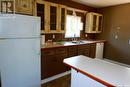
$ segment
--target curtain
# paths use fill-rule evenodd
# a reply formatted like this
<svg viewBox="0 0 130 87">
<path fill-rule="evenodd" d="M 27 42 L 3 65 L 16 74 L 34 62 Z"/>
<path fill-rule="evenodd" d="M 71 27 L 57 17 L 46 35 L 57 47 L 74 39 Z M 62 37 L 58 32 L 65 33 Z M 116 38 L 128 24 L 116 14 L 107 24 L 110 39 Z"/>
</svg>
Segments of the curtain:
<svg viewBox="0 0 130 87">
<path fill-rule="evenodd" d="M 77 16 L 67 15 L 66 29 L 65 37 L 67 38 L 76 37 L 80 37 L 80 31 L 82 26 L 80 25 L 82 25 L 81 21 L 81 17 Z"/>
</svg>

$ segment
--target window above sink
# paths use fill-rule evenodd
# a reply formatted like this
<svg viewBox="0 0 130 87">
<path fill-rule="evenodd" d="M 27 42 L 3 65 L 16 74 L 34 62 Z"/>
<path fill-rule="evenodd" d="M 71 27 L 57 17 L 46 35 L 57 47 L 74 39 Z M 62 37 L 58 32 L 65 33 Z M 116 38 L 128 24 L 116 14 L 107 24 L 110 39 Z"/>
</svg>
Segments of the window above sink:
<svg viewBox="0 0 130 87">
<path fill-rule="evenodd" d="M 74 15 L 67 15 L 66 31 L 65 36 L 67 38 L 77 37 L 80 37 L 80 30 L 84 29 L 83 28 L 83 23 L 81 21 L 81 17 Z"/>
</svg>

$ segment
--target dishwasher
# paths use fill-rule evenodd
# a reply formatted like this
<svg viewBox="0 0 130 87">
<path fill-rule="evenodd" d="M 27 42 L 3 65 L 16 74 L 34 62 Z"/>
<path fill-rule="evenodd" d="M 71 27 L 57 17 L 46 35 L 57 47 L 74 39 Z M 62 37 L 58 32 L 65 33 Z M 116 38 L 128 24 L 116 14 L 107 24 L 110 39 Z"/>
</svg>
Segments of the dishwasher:
<svg viewBox="0 0 130 87">
<path fill-rule="evenodd" d="M 101 59 L 103 59 L 103 55 L 104 47 L 104 43 L 100 42 L 102 43 L 96 43 L 96 58 Z"/>
</svg>

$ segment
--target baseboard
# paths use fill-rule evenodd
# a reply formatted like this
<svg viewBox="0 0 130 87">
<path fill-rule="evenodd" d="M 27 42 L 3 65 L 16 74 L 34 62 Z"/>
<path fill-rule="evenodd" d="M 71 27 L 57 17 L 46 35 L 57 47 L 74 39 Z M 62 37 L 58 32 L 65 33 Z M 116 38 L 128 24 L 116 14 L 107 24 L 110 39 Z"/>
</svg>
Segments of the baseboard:
<svg viewBox="0 0 130 87">
<path fill-rule="evenodd" d="M 69 74 L 71 73 L 71 71 L 67 71 L 67 72 L 62 73 L 48 78 L 41 81 L 42 84 L 52 81 L 59 78 Z"/>
<path fill-rule="evenodd" d="M 130 69 L 130 65 L 122 63 L 115 61 L 107 59 L 103 59 L 106 61 L 117 64 L 122 66 L 129 67 Z"/>
</svg>

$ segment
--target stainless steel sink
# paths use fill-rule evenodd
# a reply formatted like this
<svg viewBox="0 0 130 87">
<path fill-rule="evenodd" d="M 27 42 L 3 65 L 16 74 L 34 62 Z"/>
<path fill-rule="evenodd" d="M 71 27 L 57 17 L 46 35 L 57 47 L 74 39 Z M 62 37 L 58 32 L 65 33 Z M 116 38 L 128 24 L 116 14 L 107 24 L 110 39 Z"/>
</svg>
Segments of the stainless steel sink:
<svg viewBox="0 0 130 87">
<path fill-rule="evenodd" d="M 72 41 L 72 43 L 77 44 L 83 44 L 92 43 L 92 41 L 80 40 L 82 41 Z"/>
<path fill-rule="evenodd" d="M 77 44 L 86 44 L 86 42 L 82 41 L 72 41 L 72 43 Z"/>
</svg>

